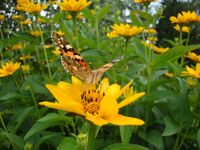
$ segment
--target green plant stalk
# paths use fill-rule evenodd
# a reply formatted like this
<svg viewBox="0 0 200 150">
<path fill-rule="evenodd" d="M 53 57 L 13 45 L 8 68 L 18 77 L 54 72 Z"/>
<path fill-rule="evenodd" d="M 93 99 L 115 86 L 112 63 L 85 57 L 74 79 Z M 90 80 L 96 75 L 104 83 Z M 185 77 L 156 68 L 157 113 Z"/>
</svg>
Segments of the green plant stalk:
<svg viewBox="0 0 200 150">
<path fill-rule="evenodd" d="M 18 82 L 12 74 L 11 76 L 14 82 L 17 87 L 17 88 L 20 92 L 20 87 Z"/>
<path fill-rule="evenodd" d="M 3 127 L 6 133 L 8 133 L 8 131 L 5 124 L 2 116 L 2 112 L 0 112 L 0 119 Z"/>
<path fill-rule="evenodd" d="M 179 35 L 180 44 L 182 47 L 183 42 L 182 44 L 182 37 L 183 39 L 182 34 L 182 32 L 180 30 Z M 180 66 L 182 69 L 184 62 L 184 56 L 181 56 L 181 62 Z"/>
<path fill-rule="evenodd" d="M 99 27 L 97 19 L 95 20 L 95 24 L 96 36 L 97 48 L 99 48 Z"/>
<path fill-rule="evenodd" d="M 176 139 L 175 143 L 173 147 L 173 150 L 177 150 L 180 137 L 181 131 L 180 131 L 177 136 Z"/>
<path fill-rule="evenodd" d="M 78 31 L 77 18 L 76 20 L 77 13 L 73 15 L 72 14 L 74 26 L 74 34 L 76 41 L 76 45 L 77 51 L 81 51 L 79 49 L 79 44 Z"/>
<path fill-rule="evenodd" d="M 47 53 L 44 42 L 44 39 L 40 25 L 39 26 L 39 30 L 41 33 L 41 37 L 43 48 L 44 53 L 46 62 L 47 64 L 48 72 L 50 79 L 51 81 L 52 79 L 52 75 L 51 70 L 49 64 L 48 56 Z"/>
<path fill-rule="evenodd" d="M 0 33 L 2 40 L 4 40 L 3 31 L 2 33 L 2 28 L 0 28 Z"/>
<path fill-rule="evenodd" d="M 189 130 L 189 128 L 188 126 L 181 140 L 177 150 L 180 150 L 182 146 L 187 134 Z"/>
<path fill-rule="evenodd" d="M 123 54 L 122 57 L 123 55 L 123 65 L 125 68 L 126 70 L 126 62 L 127 64 L 126 60 L 126 56 L 128 45 L 129 38 L 125 37 L 124 40 L 125 38 L 125 42 Z M 124 76 L 125 78 L 125 73 L 122 78 L 122 80 L 121 84 L 123 85 L 124 83 L 124 78 L 125 80 Z"/>
<path fill-rule="evenodd" d="M 38 106 L 34 95 L 32 87 L 30 87 L 30 90 L 32 98 L 34 102 L 35 107 L 37 111 L 38 112 L 39 112 Z M 40 113 L 38 113 L 38 114 L 39 114 Z"/>
<path fill-rule="evenodd" d="M 91 123 L 89 123 L 89 128 L 88 137 L 88 141 L 87 150 L 95 150 L 93 149 L 95 138 L 97 135 L 100 128 L 100 127 L 97 126 Z"/>
</svg>

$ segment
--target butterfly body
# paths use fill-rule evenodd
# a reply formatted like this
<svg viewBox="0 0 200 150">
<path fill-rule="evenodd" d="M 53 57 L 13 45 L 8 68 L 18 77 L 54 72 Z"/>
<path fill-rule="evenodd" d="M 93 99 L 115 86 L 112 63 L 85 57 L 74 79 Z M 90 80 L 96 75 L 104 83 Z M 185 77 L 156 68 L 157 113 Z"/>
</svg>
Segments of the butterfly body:
<svg viewBox="0 0 200 150">
<path fill-rule="evenodd" d="M 57 46 L 59 47 L 61 58 L 61 62 L 64 69 L 72 75 L 76 76 L 77 77 L 83 81 L 88 83 L 97 84 L 101 78 L 104 72 L 105 72 L 112 67 L 114 63 L 118 62 L 121 59 L 116 59 L 111 62 L 104 65 L 98 69 L 94 70 L 91 70 L 90 66 L 88 64 L 76 51 L 64 38 L 55 32 L 53 32 L 52 37 L 52 39 Z"/>
</svg>

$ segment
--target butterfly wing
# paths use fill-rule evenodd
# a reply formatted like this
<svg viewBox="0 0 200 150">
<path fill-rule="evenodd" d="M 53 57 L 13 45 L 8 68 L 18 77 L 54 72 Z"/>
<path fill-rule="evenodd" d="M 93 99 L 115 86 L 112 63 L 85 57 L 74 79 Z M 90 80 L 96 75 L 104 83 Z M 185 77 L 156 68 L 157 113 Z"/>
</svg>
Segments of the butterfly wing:
<svg viewBox="0 0 200 150">
<path fill-rule="evenodd" d="M 123 57 L 119 57 L 115 59 L 111 61 L 111 62 L 104 65 L 98 69 L 96 70 L 92 70 L 93 78 L 92 76 L 91 82 L 95 84 L 98 83 L 101 78 L 105 72 L 111 68 L 114 64 L 120 61 L 122 61 L 120 60 L 124 58 Z"/>
<path fill-rule="evenodd" d="M 59 48 L 61 57 L 61 61 L 63 66 L 66 71 L 82 80 L 82 81 L 86 81 L 86 78 L 92 74 L 92 72 L 89 66 L 83 59 L 69 43 L 61 36 L 55 32 L 53 32 L 52 35 L 52 39 L 54 42 Z"/>
</svg>

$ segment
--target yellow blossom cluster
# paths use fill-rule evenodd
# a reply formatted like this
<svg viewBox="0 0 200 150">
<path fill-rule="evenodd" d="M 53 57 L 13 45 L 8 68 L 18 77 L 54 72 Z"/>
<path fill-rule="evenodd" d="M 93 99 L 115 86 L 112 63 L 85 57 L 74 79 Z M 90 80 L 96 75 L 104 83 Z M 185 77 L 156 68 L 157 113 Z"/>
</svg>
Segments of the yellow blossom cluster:
<svg viewBox="0 0 200 150">
<path fill-rule="evenodd" d="M 130 37 L 135 36 L 141 33 L 144 29 L 144 27 L 130 26 L 132 25 L 127 24 L 123 24 L 121 23 L 120 25 L 114 24 L 112 27 L 112 31 L 108 33 L 107 34 L 108 37 L 110 38 L 114 38 L 120 36 L 126 37 Z"/>
<path fill-rule="evenodd" d="M 57 3 L 62 11 L 77 12 L 82 10 L 86 7 L 91 4 L 91 2 L 87 0 L 62 0 L 64 1 L 60 2 Z"/>
<path fill-rule="evenodd" d="M 182 32 L 189 33 L 190 31 L 190 27 L 186 26 L 181 26 L 178 24 L 174 26 L 174 29 L 180 32 Z"/>
<path fill-rule="evenodd" d="M 148 3 L 153 2 L 158 0 L 134 0 L 135 3 Z"/>
<path fill-rule="evenodd" d="M 198 55 L 192 52 L 190 52 L 185 56 L 188 58 L 196 62 L 200 63 L 200 55 Z"/>
<path fill-rule="evenodd" d="M 10 62 L 8 62 L 4 65 L 2 65 L 2 68 L 0 70 L 0 77 L 10 76 L 11 75 L 15 72 L 20 68 L 20 63 L 16 62 L 17 63 L 13 63 L 11 60 Z"/>
<path fill-rule="evenodd" d="M 195 78 L 200 79 L 200 63 L 197 63 L 195 69 L 192 68 L 188 66 L 186 66 L 186 71 L 184 71 L 180 74 L 183 76 L 190 76 Z"/>
<path fill-rule="evenodd" d="M 163 53 L 169 50 L 168 46 L 167 48 L 159 47 L 153 44 L 145 42 L 143 42 L 141 43 L 148 47 L 152 49 L 154 52 L 159 53 Z"/>
<path fill-rule="evenodd" d="M 43 4 L 40 2 L 34 3 L 34 1 L 32 0 L 31 1 L 27 0 L 17 0 L 17 4 L 16 9 L 19 10 L 31 13 L 40 13 L 42 9 L 43 10 L 46 9 L 48 6 L 49 5 Z"/>
<path fill-rule="evenodd" d="M 183 12 L 179 13 L 177 17 L 173 16 L 170 17 L 170 19 L 171 23 L 182 24 L 184 24 L 194 22 L 200 22 L 200 16 L 198 16 L 193 10 L 192 12 L 190 11 L 185 12 L 187 11 L 181 11 Z"/>
</svg>

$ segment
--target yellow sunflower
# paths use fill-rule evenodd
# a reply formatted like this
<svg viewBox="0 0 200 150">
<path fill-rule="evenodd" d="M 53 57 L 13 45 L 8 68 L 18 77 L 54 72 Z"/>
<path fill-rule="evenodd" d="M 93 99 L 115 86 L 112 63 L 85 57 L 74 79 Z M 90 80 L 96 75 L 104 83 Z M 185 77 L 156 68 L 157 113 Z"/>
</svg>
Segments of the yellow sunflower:
<svg viewBox="0 0 200 150">
<path fill-rule="evenodd" d="M 107 33 L 107 36 L 110 38 L 121 36 L 126 37 L 130 37 L 135 36 L 142 32 L 144 28 L 145 27 L 130 26 L 132 25 L 127 24 L 123 24 L 121 23 L 120 25 L 114 24 L 112 27 L 113 30 L 111 32 Z"/>
<path fill-rule="evenodd" d="M 10 76 L 11 75 L 15 72 L 20 68 L 20 63 L 18 62 L 14 63 L 11 61 L 9 62 L 8 62 L 4 65 L 2 65 L 2 68 L 0 70 L 0 77 Z"/>
<path fill-rule="evenodd" d="M 143 92 L 131 95 L 120 102 L 116 101 L 129 87 L 132 82 L 131 81 L 121 89 L 119 84 L 114 84 L 110 85 L 108 79 L 106 78 L 102 80 L 98 87 L 92 84 L 86 84 L 82 82 L 78 79 L 72 76 L 72 83 L 69 83 L 61 81 L 56 85 L 48 84 L 46 86 L 56 99 L 56 102 L 49 102 L 47 101 L 41 102 L 38 104 L 52 108 L 61 110 L 74 113 L 82 116 L 94 124 L 98 126 L 102 126 L 109 123 L 117 125 L 132 125 L 136 126 L 143 125 L 144 121 L 140 119 L 131 117 L 124 116 L 119 114 L 119 109 L 135 101 L 146 93 Z"/>
<path fill-rule="evenodd" d="M 194 77 L 198 79 L 200 79 L 200 63 L 197 63 L 195 69 L 192 68 L 188 66 L 186 66 L 186 71 L 183 71 L 181 74 L 181 76 L 189 76 Z"/>
<path fill-rule="evenodd" d="M 58 6 L 59 5 L 61 10 L 64 11 L 74 12 L 78 12 L 82 10 L 86 7 L 91 4 L 91 2 L 87 0 L 63 0 L 62 2 L 58 2 Z"/>
<path fill-rule="evenodd" d="M 196 62 L 200 63 L 200 55 L 196 55 L 195 53 L 191 52 L 190 52 L 185 56 L 188 58 Z"/>
</svg>

